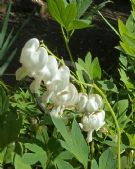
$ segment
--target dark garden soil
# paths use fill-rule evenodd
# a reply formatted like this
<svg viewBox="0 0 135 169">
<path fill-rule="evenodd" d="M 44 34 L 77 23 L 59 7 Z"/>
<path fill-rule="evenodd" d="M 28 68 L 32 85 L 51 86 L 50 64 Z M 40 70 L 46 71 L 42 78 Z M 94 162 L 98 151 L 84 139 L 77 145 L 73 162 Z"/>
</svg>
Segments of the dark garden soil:
<svg viewBox="0 0 135 169">
<path fill-rule="evenodd" d="M 41 39 L 39 40 L 44 40 L 45 44 L 56 54 L 60 57 L 62 57 L 66 60 L 68 60 L 68 55 L 66 51 L 62 35 L 60 29 L 59 25 L 49 18 L 48 19 L 42 18 L 39 16 L 32 15 L 27 11 L 25 6 L 25 8 L 18 8 L 13 14 L 12 18 L 10 22 L 10 27 L 14 26 L 16 31 L 22 25 L 27 18 L 31 15 L 30 20 L 23 29 L 20 34 L 15 43 L 14 48 L 17 48 L 17 52 L 16 56 L 8 68 L 3 78 L 8 84 L 12 85 L 15 81 L 15 76 L 13 75 L 18 67 L 20 66 L 19 61 L 20 53 L 23 46 L 28 39 L 35 37 Z M 101 65 L 108 74 L 108 75 L 115 76 L 118 63 L 119 51 L 113 48 L 119 44 L 119 39 L 117 36 L 103 20 L 99 15 L 94 20 L 93 24 L 93 28 L 80 30 L 76 31 L 71 39 L 70 44 L 71 50 L 76 61 L 78 57 L 83 58 L 88 51 L 91 51 L 93 57 L 98 56 Z M 107 5 L 102 12 L 102 13 L 110 22 L 117 29 L 117 19 L 120 18 L 123 20 L 126 20 L 130 13 L 130 5 L 128 0 L 115 0 L 114 2 Z M 96 1 L 99 2 L 99 0 Z"/>
</svg>

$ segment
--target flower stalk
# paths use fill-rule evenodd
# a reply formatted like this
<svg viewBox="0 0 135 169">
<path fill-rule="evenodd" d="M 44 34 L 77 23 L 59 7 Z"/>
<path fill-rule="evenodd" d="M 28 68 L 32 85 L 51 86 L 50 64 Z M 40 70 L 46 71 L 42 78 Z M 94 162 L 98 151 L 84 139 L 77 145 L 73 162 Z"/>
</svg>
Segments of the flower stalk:
<svg viewBox="0 0 135 169">
<path fill-rule="evenodd" d="M 115 113 L 112 108 L 107 99 L 105 95 L 101 90 L 96 84 L 93 84 L 93 86 L 100 94 L 103 98 L 106 104 L 110 111 L 116 126 L 117 133 L 118 137 L 117 144 L 117 148 L 118 162 L 118 169 L 121 169 L 121 165 L 120 154 L 120 150 L 121 136 L 121 131 L 116 117 Z"/>
<path fill-rule="evenodd" d="M 74 67 L 74 62 L 72 54 L 69 47 L 69 40 L 64 31 L 63 27 L 61 25 L 61 30 L 63 35 L 66 47 L 67 50 L 72 64 Z"/>
<path fill-rule="evenodd" d="M 76 79 L 72 76 L 75 81 L 79 84 L 79 83 L 83 85 L 95 88 L 99 93 L 102 97 L 104 99 L 105 103 L 110 111 L 111 114 L 115 123 L 117 132 L 118 139 L 117 142 L 117 152 L 118 160 L 118 164 L 117 168 L 120 169 L 121 169 L 121 164 L 120 155 L 121 149 L 120 151 L 121 137 L 121 131 L 116 117 L 115 113 L 112 108 L 105 95 L 102 91 L 95 83 L 91 84 L 83 83 L 85 82 L 80 82 L 80 81 Z"/>
</svg>

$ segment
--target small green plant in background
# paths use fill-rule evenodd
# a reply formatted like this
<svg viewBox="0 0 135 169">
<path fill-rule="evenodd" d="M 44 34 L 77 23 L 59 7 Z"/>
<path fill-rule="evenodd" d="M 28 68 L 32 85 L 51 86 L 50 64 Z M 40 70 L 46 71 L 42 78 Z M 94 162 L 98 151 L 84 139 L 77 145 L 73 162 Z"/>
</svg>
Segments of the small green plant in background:
<svg viewBox="0 0 135 169">
<path fill-rule="evenodd" d="M 6 6 L 8 6 L 7 9 L 6 15 L 5 15 L 3 23 L 0 34 L 0 76 L 2 76 L 11 62 L 13 58 L 14 58 L 16 53 L 16 49 L 12 49 L 14 43 L 18 36 L 20 32 L 28 21 L 28 20 L 25 21 L 19 29 L 15 35 L 13 35 L 14 31 L 14 29 L 13 27 L 9 33 L 8 32 L 8 25 L 9 23 L 11 10 L 12 6 L 12 2 L 10 1 L 9 5 Z M 9 51 L 12 50 L 12 51 L 10 54 Z"/>
<path fill-rule="evenodd" d="M 1 32 L 0 33 L 0 61 L 3 62 L 0 69 L 0 75 L 2 75 L 8 66 L 15 55 L 16 51 L 17 50 L 12 51 L 12 52 L 9 57 L 7 57 L 7 53 L 11 47 L 14 41 L 14 37 L 13 39 L 12 36 L 13 31 L 12 29 L 8 35 L 7 36 L 7 32 L 9 19 L 11 9 L 11 5 L 12 5 L 10 2 L 8 9 L 7 8 L 7 13 L 4 19 L 4 20 Z"/>
</svg>

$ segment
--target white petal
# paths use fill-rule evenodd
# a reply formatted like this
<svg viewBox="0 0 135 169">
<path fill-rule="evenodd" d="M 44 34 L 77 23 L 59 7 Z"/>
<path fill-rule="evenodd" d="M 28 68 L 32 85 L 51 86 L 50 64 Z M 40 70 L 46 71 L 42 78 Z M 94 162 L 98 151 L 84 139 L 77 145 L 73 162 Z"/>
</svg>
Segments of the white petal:
<svg viewBox="0 0 135 169">
<path fill-rule="evenodd" d="M 91 114 L 93 115 L 89 115 L 89 120 L 88 124 L 89 122 L 89 126 L 90 128 L 88 129 L 93 130 L 97 130 L 99 127 L 100 126 L 98 116 L 95 114 Z"/>
<path fill-rule="evenodd" d="M 64 111 L 64 107 L 58 106 L 56 107 L 54 107 L 50 113 L 51 116 L 59 118 L 62 117 L 63 111 Z"/>
<path fill-rule="evenodd" d="M 46 49 L 42 47 L 39 47 L 37 51 L 36 51 L 38 55 L 37 54 L 38 59 L 36 63 L 34 64 L 36 64 L 35 67 L 37 64 L 37 68 L 38 70 L 43 68 L 48 62 L 48 54 Z"/>
<path fill-rule="evenodd" d="M 87 135 L 87 140 L 86 138 L 88 144 L 89 143 L 92 141 L 92 135 L 93 131 L 92 130 L 88 132 Z"/>
<path fill-rule="evenodd" d="M 33 55 L 36 51 L 36 50 L 39 46 L 39 42 L 38 39 L 34 38 L 32 39 L 31 39 L 28 41 L 27 41 L 22 50 L 20 59 L 20 63 L 22 63 L 24 65 L 29 66 L 31 64 L 31 60 Z"/>
<path fill-rule="evenodd" d="M 42 96 L 42 102 L 44 103 L 48 103 L 54 93 L 54 91 L 51 91 L 47 90 L 47 92 L 46 90 Z"/>
<path fill-rule="evenodd" d="M 83 129 L 84 131 L 95 130 L 97 131 L 98 130 L 106 123 L 104 121 L 105 117 L 105 113 L 102 109 L 102 111 L 92 114 L 83 116 L 82 120 L 81 121 L 82 125 L 83 123 Z"/>
<path fill-rule="evenodd" d="M 71 83 L 69 83 L 68 87 L 64 90 L 58 93 L 54 93 L 53 97 L 52 98 L 53 102 L 57 105 L 72 106 L 74 106 L 78 100 L 78 93 L 76 87 Z"/>
<path fill-rule="evenodd" d="M 81 123 L 79 123 L 80 128 L 83 129 L 83 124 Z"/>
<path fill-rule="evenodd" d="M 96 131 L 100 129 L 105 123 L 104 119 L 105 121 L 105 111 L 103 110 L 95 114 L 98 118 L 98 129 L 97 127 Z"/>
<path fill-rule="evenodd" d="M 95 100 L 97 103 L 99 108 L 101 108 L 102 104 L 103 106 L 103 101 L 101 96 L 97 94 L 93 95 L 95 96 Z"/>
<path fill-rule="evenodd" d="M 81 122 L 83 126 L 83 130 L 85 131 L 89 131 L 90 130 L 90 126 L 91 124 L 89 122 L 89 116 L 85 116 L 87 115 L 83 116 L 82 120 L 81 121 Z"/>
<path fill-rule="evenodd" d="M 46 64 L 48 61 L 48 54 L 46 49 L 42 47 L 39 47 L 39 41 L 36 39 L 34 38 L 32 39 L 27 42 L 22 50 L 20 60 L 20 64 L 21 62 L 23 66 L 27 68 L 30 72 L 33 71 L 37 72 L 41 70 Z"/>
<path fill-rule="evenodd" d="M 97 102 L 96 103 L 95 98 L 91 97 L 92 98 L 89 98 L 86 105 L 86 109 L 88 113 L 92 113 L 93 112 L 98 111 L 99 108 Z"/>
<path fill-rule="evenodd" d="M 30 86 L 30 89 L 32 93 L 37 93 L 38 89 L 39 90 L 41 82 L 41 79 L 37 79 L 33 80 L 33 81 Z"/>
<path fill-rule="evenodd" d="M 58 72 L 58 65 L 57 61 L 54 57 L 49 55 L 48 60 L 46 67 L 44 67 L 42 71 L 44 75 L 43 80 L 45 84 L 50 84 L 51 82 Z"/>
<path fill-rule="evenodd" d="M 28 49 L 29 48 L 33 48 L 33 50 L 36 50 L 39 46 L 39 40 L 37 38 L 33 38 L 29 40 L 25 43 L 25 44 L 23 48 Z"/>
<path fill-rule="evenodd" d="M 22 67 L 20 67 L 16 72 L 16 80 L 20 80 L 24 78 L 26 76 L 27 76 L 28 73 L 26 68 Z"/>
<path fill-rule="evenodd" d="M 69 68 L 66 66 L 64 65 L 59 68 L 58 72 L 53 80 L 53 82 L 49 85 L 51 89 L 55 89 L 54 88 L 55 85 L 56 87 L 57 92 L 59 92 L 65 89 L 68 85 L 69 84 L 70 72 Z"/>
<path fill-rule="evenodd" d="M 88 96 L 87 95 L 83 93 L 79 93 L 79 94 L 78 98 L 79 96 L 78 102 L 76 106 L 76 108 L 77 108 L 79 112 L 84 112 L 86 109 L 86 104 L 88 100 Z"/>
</svg>

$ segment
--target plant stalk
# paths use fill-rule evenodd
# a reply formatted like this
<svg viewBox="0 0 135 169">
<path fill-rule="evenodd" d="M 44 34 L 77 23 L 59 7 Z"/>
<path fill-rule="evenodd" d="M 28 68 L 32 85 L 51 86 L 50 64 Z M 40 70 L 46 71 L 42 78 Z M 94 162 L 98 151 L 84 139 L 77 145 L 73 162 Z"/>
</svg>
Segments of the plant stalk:
<svg viewBox="0 0 135 169">
<path fill-rule="evenodd" d="M 68 52 L 72 65 L 74 66 L 74 62 L 72 54 L 69 47 L 69 40 L 66 35 L 62 26 L 61 25 L 61 29 L 64 39 L 66 48 Z"/>
<path fill-rule="evenodd" d="M 110 111 L 116 126 L 117 133 L 118 137 L 117 144 L 117 148 L 118 162 L 118 169 L 121 169 L 121 165 L 120 154 L 120 150 L 121 136 L 121 132 L 117 119 L 115 114 L 112 108 L 107 99 L 105 95 L 101 90 L 96 84 L 93 84 L 93 86 L 101 95 L 105 101 L 106 104 Z"/>
<path fill-rule="evenodd" d="M 81 82 L 78 80 L 74 78 L 75 81 L 81 84 L 95 88 L 100 94 L 103 98 L 106 104 L 110 111 L 116 126 L 117 134 L 118 137 L 117 142 L 117 150 L 118 162 L 117 169 L 121 169 L 121 164 L 120 155 L 121 149 L 120 151 L 121 137 L 121 131 L 116 117 L 115 113 L 112 108 L 107 99 L 105 95 L 102 91 L 95 83 L 91 84 L 86 84 L 88 83 Z"/>
</svg>

